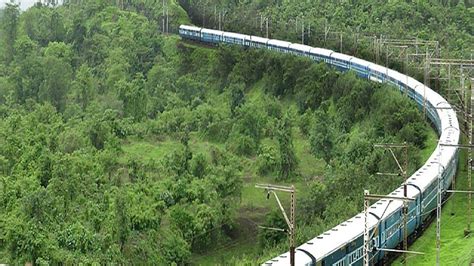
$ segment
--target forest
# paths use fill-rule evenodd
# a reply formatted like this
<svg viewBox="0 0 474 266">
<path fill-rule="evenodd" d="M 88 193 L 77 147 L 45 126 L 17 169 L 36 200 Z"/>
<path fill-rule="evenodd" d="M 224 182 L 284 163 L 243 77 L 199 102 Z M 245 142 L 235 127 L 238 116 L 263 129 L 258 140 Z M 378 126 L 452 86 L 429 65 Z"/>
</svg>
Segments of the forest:
<svg viewBox="0 0 474 266">
<path fill-rule="evenodd" d="M 0 219 L 0 263 L 19 264 L 105 264 L 214 265 L 225 261 L 230 264 L 257 264 L 287 249 L 286 234 L 258 229 L 257 225 L 284 227 L 285 223 L 276 205 L 261 191 L 254 188 L 255 183 L 295 184 L 298 195 L 297 243 L 301 243 L 361 211 L 363 189 L 385 194 L 402 183 L 402 177 L 380 177 L 375 173 L 396 171 L 396 163 L 373 144 L 388 142 L 407 142 L 410 146 L 409 173 L 423 163 L 434 148 L 437 136 L 415 104 L 394 88 L 360 79 L 353 73 L 340 73 L 328 66 L 293 56 L 229 46 L 210 47 L 183 41 L 174 33 L 180 24 L 215 25 L 217 7 L 226 9 L 225 29 L 262 35 L 258 23 L 247 24 L 251 17 L 263 12 L 274 21 L 286 21 L 296 13 L 307 13 L 306 19 L 317 24 L 329 23 L 338 30 L 358 28 L 362 31 L 374 31 L 377 24 L 379 33 L 409 34 L 443 40 L 452 54 L 463 54 L 472 42 L 474 11 L 471 4 L 460 1 L 419 1 L 412 5 L 404 1 L 391 1 L 386 8 L 378 9 L 377 1 L 300 2 L 266 1 L 168 1 L 171 34 L 162 34 L 163 5 L 150 1 L 122 1 L 86 0 L 66 2 L 58 7 L 49 2 L 21 11 L 17 4 L 8 4 L 0 13 Z M 276 24 L 272 29 L 272 37 L 291 40 L 299 37 Z M 374 56 L 362 42 L 359 47 L 345 47 L 349 52 L 371 60 Z M 399 15 L 402 6 L 407 14 L 416 8 L 420 16 Z M 332 15 L 320 16 L 320 11 Z"/>
</svg>

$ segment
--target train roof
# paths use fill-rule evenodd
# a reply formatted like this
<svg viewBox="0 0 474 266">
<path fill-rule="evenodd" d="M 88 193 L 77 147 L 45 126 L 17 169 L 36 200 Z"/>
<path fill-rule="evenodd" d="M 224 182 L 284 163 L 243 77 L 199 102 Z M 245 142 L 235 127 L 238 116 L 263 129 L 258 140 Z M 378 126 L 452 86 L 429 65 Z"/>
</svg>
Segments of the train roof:
<svg viewBox="0 0 474 266">
<path fill-rule="evenodd" d="M 243 39 L 250 39 L 250 37 L 251 36 L 242 34 L 230 32 L 225 32 L 224 31 L 223 36 L 232 38 Z"/>
<path fill-rule="evenodd" d="M 293 43 L 293 44 L 290 45 L 290 48 L 293 49 L 298 50 L 304 52 L 308 52 L 313 48 L 307 45 Z"/>
<path fill-rule="evenodd" d="M 273 39 L 271 39 L 268 41 L 268 45 L 273 45 L 278 47 L 287 48 L 292 44 L 292 43 L 284 41 L 277 40 Z"/>
<path fill-rule="evenodd" d="M 251 41 L 263 44 L 266 44 L 270 39 L 257 36 L 250 36 L 250 39 Z"/>
<path fill-rule="evenodd" d="M 181 29 L 190 30 L 196 31 L 200 31 L 202 28 L 194 26 L 182 25 L 181 24 L 179 28 Z"/>
<path fill-rule="evenodd" d="M 311 47 L 310 53 L 318 55 L 320 55 L 328 57 L 333 53 L 334 53 L 334 51 L 327 49 L 315 47 L 313 47 L 312 49 Z"/>
<path fill-rule="evenodd" d="M 297 255 L 295 261 L 295 265 L 311 265 L 311 258 L 304 251 L 308 252 L 315 257 L 316 261 L 319 261 L 336 250 L 354 241 L 363 234 L 365 217 L 361 214 L 359 214 L 327 231 L 308 241 L 297 247 L 296 252 Z M 274 266 L 289 265 L 290 260 L 289 251 L 264 263 L 263 265 L 270 265 Z M 368 223 L 371 228 L 375 226 L 378 220 L 373 216 L 369 214 L 368 219 Z"/>
<path fill-rule="evenodd" d="M 204 33 L 219 35 L 223 35 L 224 33 L 225 32 L 217 30 L 209 29 L 202 28 L 201 32 Z"/>
<path fill-rule="evenodd" d="M 352 56 L 347 55 L 335 52 L 331 54 L 331 57 L 336 59 L 343 60 L 349 62 L 351 60 Z"/>
<path fill-rule="evenodd" d="M 388 69 L 388 75 L 392 78 L 403 83 L 407 82 L 406 81 L 406 78 L 407 76 L 403 74 L 402 74 L 397 71 L 390 69 Z"/>
<path fill-rule="evenodd" d="M 376 71 L 383 74 L 387 73 L 387 68 L 377 64 L 370 64 L 369 69 L 373 70 L 371 71 Z"/>
<path fill-rule="evenodd" d="M 371 62 L 355 57 L 353 57 L 349 60 L 354 63 L 362 66 L 367 67 L 371 64 Z"/>
</svg>

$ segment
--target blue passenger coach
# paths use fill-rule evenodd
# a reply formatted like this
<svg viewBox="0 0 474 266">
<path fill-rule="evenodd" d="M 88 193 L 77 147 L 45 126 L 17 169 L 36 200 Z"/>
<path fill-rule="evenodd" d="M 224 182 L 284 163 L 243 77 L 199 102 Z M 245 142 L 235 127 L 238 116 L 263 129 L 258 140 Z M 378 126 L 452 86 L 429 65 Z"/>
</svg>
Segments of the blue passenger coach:
<svg viewBox="0 0 474 266">
<path fill-rule="evenodd" d="M 182 36 L 187 36 L 188 39 L 200 41 L 201 39 L 201 28 L 192 26 L 188 26 L 182 25 L 179 29 L 179 34 Z"/>
<path fill-rule="evenodd" d="M 201 29 L 201 39 L 200 41 L 217 44 L 223 42 L 223 36 L 224 32 L 216 30 L 206 29 L 202 28 L 204 29 Z"/>
</svg>

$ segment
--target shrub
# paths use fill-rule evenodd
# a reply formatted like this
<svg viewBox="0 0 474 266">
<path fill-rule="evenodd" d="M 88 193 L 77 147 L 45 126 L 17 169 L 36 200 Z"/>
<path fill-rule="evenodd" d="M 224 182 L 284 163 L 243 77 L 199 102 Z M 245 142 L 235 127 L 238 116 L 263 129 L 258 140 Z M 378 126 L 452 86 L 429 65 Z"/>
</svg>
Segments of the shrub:
<svg viewBox="0 0 474 266">
<path fill-rule="evenodd" d="M 265 144 L 262 144 L 259 149 L 256 163 L 257 165 L 257 170 L 260 175 L 265 175 L 273 173 L 277 169 L 279 160 L 278 158 L 278 154 L 277 149 L 273 146 Z"/>
</svg>

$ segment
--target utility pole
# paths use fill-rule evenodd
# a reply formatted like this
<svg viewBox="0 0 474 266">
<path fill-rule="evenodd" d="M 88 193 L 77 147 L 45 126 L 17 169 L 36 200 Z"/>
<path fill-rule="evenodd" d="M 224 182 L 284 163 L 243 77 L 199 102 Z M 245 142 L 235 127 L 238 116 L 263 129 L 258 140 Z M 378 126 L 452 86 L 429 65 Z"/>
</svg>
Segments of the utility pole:
<svg viewBox="0 0 474 266">
<path fill-rule="evenodd" d="M 308 38 L 311 38 L 311 23 L 308 23 Z"/>
<path fill-rule="evenodd" d="M 378 63 L 379 59 L 378 50 L 378 40 L 376 36 L 374 36 L 373 45 L 375 57 L 375 63 L 379 64 Z"/>
<path fill-rule="evenodd" d="M 369 226 L 368 221 L 369 208 L 370 200 L 375 200 L 386 199 L 390 200 L 389 204 L 394 200 L 399 200 L 403 201 L 405 206 L 405 202 L 412 202 L 416 199 L 403 196 L 403 197 L 387 195 L 382 195 L 370 194 L 369 190 L 364 190 L 364 234 L 363 257 L 363 266 L 371 266 L 370 260 L 371 262 L 370 255 L 370 250 L 374 247 L 371 247 L 370 242 L 376 229 L 372 235 L 370 235 L 370 230 Z M 422 254 L 424 253 L 405 250 L 386 249 L 378 247 L 375 247 L 377 250 L 391 252 L 395 252 L 407 254 Z M 380 219 L 376 226 L 377 228 L 381 221 Z M 385 207 L 388 208 L 388 205 Z"/>
<path fill-rule="evenodd" d="M 298 33 L 298 17 L 296 17 L 295 20 L 295 32 Z"/>
<path fill-rule="evenodd" d="M 202 27 L 205 27 L 205 12 L 206 10 L 204 5 L 203 4 L 202 15 Z"/>
<path fill-rule="evenodd" d="M 469 145 L 472 146 L 473 144 L 473 118 L 474 94 L 474 88 L 473 83 L 474 79 L 471 79 L 471 87 L 470 104 L 469 127 L 469 136 L 468 134 L 469 140 Z M 472 154 L 472 149 L 470 149 L 468 155 L 468 187 L 469 191 L 472 191 L 472 166 L 473 168 L 472 159 L 473 161 Z M 471 192 L 468 196 L 468 224 L 467 229 L 469 234 L 471 232 L 472 212 L 472 195 Z M 472 53 L 471 56 L 472 58 Z"/>
<path fill-rule="evenodd" d="M 163 0 L 162 3 L 162 33 L 165 33 L 165 1 Z"/>
<path fill-rule="evenodd" d="M 218 16 L 219 14 L 218 25 L 218 30 L 221 30 L 221 11 L 219 11 L 219 12 Z"/>
<path fill-rule="evenodd" d="M 324 45 L 326 45 L 327 39 L 327 37 L 329 33 L 331 27 L 327 25 L 327 19 L 325 23 L 324 38 Z"/>
<path fill-rule="evenodd" d="M 166 33 L 169 33 L 169 18 L 168 7 L 166 10 Z"/>
<path fill-rule="evenodd" d="M 285 186 L 266 184 L 256 184 L 254 187 L 264 189 L 267 193 L 267 199 L 269 199 L 271 194 L 273 194 L 283 215 L 288 227 L 288 230 L 276 228 L 262 227 L 260 228 L 279 231 L 283 231 L 288 232 L 289 236 L 290 256 L 290 265 L 295 266 L 295 242 L 296 224 L 295 220 L 296 198 L 295 193 L 296 191 L 293 185 L 291 187 Z M 277 195 L 276 191 L 279 191 L 289 193 L 291 198 L 290 203 L 290 217 L 289 219 Z"/>
<path fill-rule="evenodd" d="M 436 249 L 437 247 L 436 265 L 439 266 L 440 264 L 440 258 L 441 238 L 441 218 L 442 198 L 442 184 L 441 169 L 441 165 L 440 161 L 441 153 L 439 153 L 438 156 L 438 175 L 437 182 L 438 180 L 437 189 L 437 208 L 436 217 L 437 221 L 436 236 Z"/>
<path fill-rule="evenodd" d="M 423 109 L 424 117 L 426 117 L 426 87 L 430 86 L 429 85 L 430 66 L 430 55 L 428 52 L 428 47 L 426 47 L 426 55 L 425 62 L 424 81 L 424 89 Z"/>
<path fill-rule="evenodd" d="M 269 38 L 269 19 L 267 16 L 266 21 L 266 38 Z"/>
<path fill-rule="evenodd" d="M 402 175 L 404 180 L 403 185 L 404 197 L 406 198 L 408 197 L 407 192 L 408 167 L 408 147 L 407 143 L 399 144 L 394 144 L 390 143 L 388 144 L 375 144 L 374 147 L 387 149 L 389 150 L 399 169 L 399 173 L 376 173 L 379 175 L 389 175 L 393 176 L 395 175 L 399 176 Z M 403 250 L 408 252 L 408 205 L 407 201 L 403 201 L 403 210 L 402 208 L 404 226 L 403 231 Z M 395 148 L 404 148 L 404 165 L 402 166 L 395 154 L 393 150 Z M 404 265 L 407 265 L 407 254 L 408 253 L 404 252 Z"/>
<path fill-rule="evenodd" d="M 437 254 L 436 261 L 436 265 L 439 266 L 440 264 L 441 235 L 441 222 L 442 200 L 442 194 L 443 188 L 441 170 L 441 164 L 439 164 L 441 155 L 439 152 L 438 157 L 438 180 L 437 203 L 437 215 L 436 242 Z M 472 162 L 468 161 L 468 177 L 469 189 L 468 191 L 454 190 L 446 190 L 447 193 L 467 193 L 469 201 L 468 204 L 468 222 L 467 228 L 464 233 L 466 235 L 470 234 L 470 225 L 472 217 L 471 205 L 471 201 L 472 195 L 474 191 L 472 191 L 470 177 L 471 179 L 471 170 L 469 170 L 471 167 L 471 163 Z M 461 144 L 448 144 L 440 143 L 439 146 L 450 147 L 454 147 L 462 149 L 468 149 L 469 158 L 471 158 L 472 149 L 474 148 L 474 144 L 473 146 L 470 139 L 469 144 L 465 145 Z M 470 135 L 472 136 L 472 132 Z"/>
<path fill-rule="evenodd" d="M 364 237 L 363 256 L 363 260 L 364 266 L 369 266 L 370 264 L 369 252 L 370 248 L 369 230 L 368 219 L 368 211 L 370 202 L 365 198 L 370 194 L 369 190 L 364 190 Z"/>
<path fill-rule="evenodd" d="M 403 248 L 406 252 L 408 249 L 408 203 L 405 201 L 403 201 L 403 209 L 404 229 L 404 233 Z M 408 165 L 408 144 L 407 146 L 405 142 L 405 159 L 404 180 L 403 186 L 404 192 L 404 197 L 406 198 L 408 197 L 407 193 Z M 404 265 L 407 265 L 407 253 L 404 253 Z"/>
<path fill-rule="evenodd" d="M 216 26 L 217 22 L 217 5 L 215 5 L 214 8 L 214 17 L 213 15 L 214 29 L 217 25 Z"/>
<path fill-rule="evenodd" d="M 344 33 L 340 32 L 340 53 L 343 53 L 342 48 L 343 50 L 343 34 Z"/>
<path fill-rule="evenodd" d="M 408 53 L 407 48 L 409 47 L 405 46 L 404 50 L 405 56 L 404 70 L 406 78 L 405 89 L 405 93 L 407 97 L 408 95 L 408 77 L 409 79 L 408 70 Z"/>
<path fill-rule="evenodd" d="M 303 46 L 304 42 L 304 35 L 305 33 L 304 22 L 302 22 L 302 26 L 301 31 L 302 32 L 301 37 L 301 43 Z"/>
</svg>

